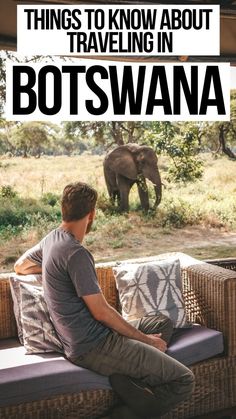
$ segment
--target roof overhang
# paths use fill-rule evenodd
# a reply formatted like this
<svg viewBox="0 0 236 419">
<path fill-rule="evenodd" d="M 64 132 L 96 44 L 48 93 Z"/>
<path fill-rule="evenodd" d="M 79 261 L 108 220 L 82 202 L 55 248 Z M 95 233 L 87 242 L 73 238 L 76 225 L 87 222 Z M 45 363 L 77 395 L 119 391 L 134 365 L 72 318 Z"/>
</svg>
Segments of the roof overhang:
<svg viewBox="0 0 236 419">
<path fill-rule="evenodd" d="M 51 0 L 36 1 L 5 0 L 1 0 L 0 5 L 0 49 L 7 50 L 16 50 L 17 44 L 17 27 L 16 16 L 17 4 L 36 4 L 40 5 L 59 4 L 63 5 L 70 4 L 78 5 L 81 4 L 103 4 L 103 3 L 116 5 L 127 4 L 193 4 L 215 4 L 218 2 L 214 1 L 185 0 L 177 1 L 176 0 L 168 1 L 164 0 L 160 2 L 154 1 L 134 1 L 132 2 L 123 0 L 103 1 L 90 1 L 62 0 L 57 1 Z M 236 0 L 223 0 L 217 3 L 221 5 L 221 12 L 220 25 L 221 23 L 220 47 L 221 55 L 213 57 L 201 57 L 197 56 L 183 57 L 157 57 L 151 57 L 150 61 L 174 61 L 178 60 L 199 61 L 222 61 L 229 62 L 233 65 L 236 65 Z M 139 60 L 149 60 L 149 58 L 139 57 Z M 125 58 L 121 56 L 116 58 L 122 60 Z"/>
</svg>

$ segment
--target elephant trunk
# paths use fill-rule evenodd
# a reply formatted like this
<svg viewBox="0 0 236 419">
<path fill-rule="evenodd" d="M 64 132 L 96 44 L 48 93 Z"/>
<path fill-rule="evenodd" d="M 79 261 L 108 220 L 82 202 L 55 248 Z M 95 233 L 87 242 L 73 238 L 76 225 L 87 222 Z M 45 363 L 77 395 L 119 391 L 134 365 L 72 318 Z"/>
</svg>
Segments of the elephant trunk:
<svg viewBox="0 0 236 419">
<path fill-rule="evenodd" d="M 153 183 L 154 187 L 154 189 L 156 197 L 154 205 L 154 209 L 155 208 L 160 204 L 162 197 L 162 185 L 160 175 L 158 169 L 156 170 L 154 175 L 152 174 L 146 177 Z"/>
<path fill-rule="evenodd" d="M 161 184 L 157 186 L 156 184 L 154 190 L 155 190 L 156 198 L 154 205 L 154 209 L 155 208 L 160 204 L 162 196 L 162 184 L 160 183 Z"/>
</svg>

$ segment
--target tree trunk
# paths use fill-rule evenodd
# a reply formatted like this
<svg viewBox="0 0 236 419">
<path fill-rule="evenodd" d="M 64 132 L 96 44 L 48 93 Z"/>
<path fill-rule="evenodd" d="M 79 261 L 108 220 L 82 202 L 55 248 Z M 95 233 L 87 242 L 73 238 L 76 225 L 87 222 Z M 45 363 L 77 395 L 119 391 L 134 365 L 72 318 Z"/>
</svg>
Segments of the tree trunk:
<svg viewBox="0 0 236 419">
<path fill-rule="evenodd" d="M 236 159 L 236 155 L 226 144 L 224 133 L 224 125 L 220 125 L 219 132 L 219 140 L 220 146 L 222 150 L 222 152 L 232 159 Z"/>
<path fill-rule="evenodd" d="M 112 121 L 112 135 L 116 144 L 119 146 L 122 145 L 124 145 L 124 142 L 122 133 L 122 129 L 119 122 Z"/>
</svg>

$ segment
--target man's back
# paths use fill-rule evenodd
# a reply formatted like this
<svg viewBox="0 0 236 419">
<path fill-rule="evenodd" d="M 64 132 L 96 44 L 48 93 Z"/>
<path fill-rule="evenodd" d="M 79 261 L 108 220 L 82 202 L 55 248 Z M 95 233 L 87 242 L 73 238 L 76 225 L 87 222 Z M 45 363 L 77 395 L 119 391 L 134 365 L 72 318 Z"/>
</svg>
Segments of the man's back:
<svg viewBox="0 0 236 419">
<path fill-rule="evenodd" d="M 81 296 L 101 293 L 98 284 L 92 255 L 87 251 L 71 233 L 59 227 L 47 235 L 40 243 L 39 247 L 27 256 L 35 262 L 42 264 L 43 283 L 45 298 L 53 323 L 64 348 L 65 354 L 70 358 L 77 357 L 82 354 L 87 352 L 97 345 L 99 341 L 105 338 L 109 332 L 109 329 L 93 318 Z"/>
</svg>

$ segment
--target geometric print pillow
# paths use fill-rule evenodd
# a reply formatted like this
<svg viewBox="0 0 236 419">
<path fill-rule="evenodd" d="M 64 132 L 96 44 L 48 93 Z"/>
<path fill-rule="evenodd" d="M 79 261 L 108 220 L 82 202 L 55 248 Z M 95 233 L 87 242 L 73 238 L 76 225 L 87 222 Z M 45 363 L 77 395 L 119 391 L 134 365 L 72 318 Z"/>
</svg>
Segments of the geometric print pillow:
<svg viewBox="0 0 236 419">
<path fill-rule="evenodd" d="M 23 335 L 21 315 L 21 302 L 20 283 L 25 283 L 38 286 L 42 285 L 42 276 L 41 274 L 19 275 L 14 274 L 10 276 L 10 287 L 13 303 L 13 308 L 16 322 L 18 335 L 20 343 L 23 345 L 24 344 L 23 339 Z"/>
<path fill-rule="evenodd" d="M 20 283 L 21 301 L 21 316 L 23 335 L 23 340 L 27 353 L 34 353 L 49 352 L 53 351 L 62 352 L 62 347 L 50 318 L 46 303 L 44 298 L 42 286 L 34 286 L 27 284 Z"/>
<path fill-rule="evenodd" d="M 19 340 L 25 347 L 28 353 L 40 353 L 57 351 L 58 352 L 62 352 L 62 347 L 51 320 L 44 297 L 42 283 L 42 276 L 38 274 L 36 275 L 12 275 L 10 278 L 10 285 L 13 301 L 13 305 L 17 326 Z"/>
<path fill-rule="evenodd" d="M 154 315 L 158 313 L 162 313 L 171 319 L 175 328 L 191 327 L 191 323 L 188 322 L 185 306 L 182 294 L 182 288 L 180 264 L 179 260 L 173 258 L 154 262 L 142 263 L 124 263 L 113 269 L 122 309 L 122 316 L 127 320 L 139 319 L 141 317 Z"/>
</svg>

